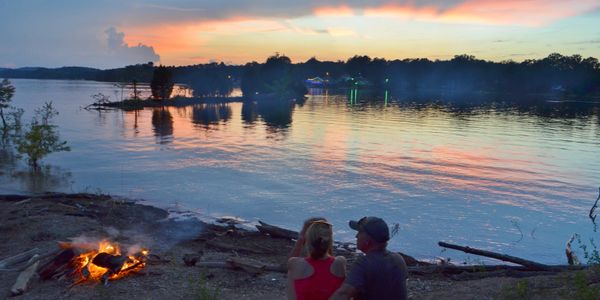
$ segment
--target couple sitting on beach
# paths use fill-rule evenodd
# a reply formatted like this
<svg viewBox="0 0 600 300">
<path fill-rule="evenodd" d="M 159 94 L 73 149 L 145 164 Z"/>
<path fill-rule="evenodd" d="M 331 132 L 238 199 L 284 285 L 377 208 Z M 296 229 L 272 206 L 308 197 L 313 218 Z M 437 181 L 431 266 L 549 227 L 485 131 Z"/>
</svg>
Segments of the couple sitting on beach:
<svg viewBox="0 0 600 300">
<path fill-rule="evenodd" d="M 407 271 L 406 265 L 400 254 L 391 252 L 386 249 L 389 238 L 389 229 L 384 220 L 376 217 L 365 217 L 357 221 L 350 221 L 349 227 L 357 231 L 356 237 L 357 248 L 366 254 L 355 261 L 346 277 L 346 260 L 343 256 L 333 257 L 332 252 L 333 242 L 332 225 L 323 218 L 311 218 L 305 222 L 297 241 L 288 261 L 288 278 L 287 291 L 288 299 L 302 300 L 307 299 L 315 300 L 328 299 L 407 299 L 407 291 L 406 287 Z M 300 257 L 303 248 L 307 249 L 308 257 Z"/>
</svg>

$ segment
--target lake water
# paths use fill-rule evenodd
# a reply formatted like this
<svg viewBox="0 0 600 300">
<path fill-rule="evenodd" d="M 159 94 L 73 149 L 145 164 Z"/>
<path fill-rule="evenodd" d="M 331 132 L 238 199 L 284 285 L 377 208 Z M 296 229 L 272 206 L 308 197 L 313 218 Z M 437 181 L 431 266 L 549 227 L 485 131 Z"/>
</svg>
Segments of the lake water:
<svg viewBox="0 0 600 300">
<path fill-rule="evenodd" d="M 204 216 L 238 216 L 249 221 L 263 220 L 269 223 L 296 229 L 309 216 L 325 216 L 333 223 L 337 240 L 354 241 L 354 233 L 347 226 L 348 220 L 368 215 L 380 216 L 392 224 L 399 223 L 400 231 L 390 242 L 390 248 L 421 258 L 450 257 L 455 261 L 480 259 L 451 250 L 443 251 L 436 242 L 443 241 L 500 252 L 546 263 L 565 264 L 564 245 L 574 232 L 586 239 L 597 236 L 587 215 L 598 194 L 600 183 L 600 108 L 589 104 L 548 102 L 531 106 L 448 104 L 418 104 L 406 97 L 402 101 L 363 95 L 355 96 L 314 94 L 303 103 L 280 104 L 240 103 L 131 111 L 88 111 L 81 108 L 92 102 L 91 95 L 101 92 L 115 100 L 119 93 L 112 84 L 86 81 L 15 80 L 16 93 L 12 105 L 26 109 L 24 121 L 30 120 L 34 108 L 51 99 L 60 113 L 56 120 L 62 139 L 68 141 L 73 151 L 52 154 L 42 161 L 47 167 L 44 177 L 32 176 L 23 163 L 4 156 L 0 176 L 0 193 L 21 193 L 47 191 L 107 193 L 147 201 L 158 206 L 189 210 Z M 513 95 L 498 99 L 507 103 Z M 451 103 L 464 103 L 459 96 Z"/>
</svg>

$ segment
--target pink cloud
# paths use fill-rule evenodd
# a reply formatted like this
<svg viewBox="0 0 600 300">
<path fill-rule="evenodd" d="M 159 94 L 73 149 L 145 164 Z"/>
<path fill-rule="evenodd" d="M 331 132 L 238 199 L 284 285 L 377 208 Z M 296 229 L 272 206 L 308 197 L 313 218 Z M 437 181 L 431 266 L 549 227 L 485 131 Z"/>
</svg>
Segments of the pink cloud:
<svg viewBox="0 0 600 300">
<path fill-rule="evenodd" d="M 313 12 L 315 16 L 324 17 L 348 17 L 353 16 L 355 15 L 354 10 L 349 6 L 343 5 L 341 6 L 323 6 L 314 8 Z"/>
<path fill-rule="evenodd" d="M 490 24 L 511 25 L 542 26 L 558 20 L 578 15 L 595 9 L 600 7 L 600 3 L 596 0 L 530 0 L 526 1 L 518 0 L 468 0 L 442 13 L 440 19 L 445 21 L 449 21 Z"/>
<path fill-rule="evenodd" d="M 432 6 L 418 7 L 413 5 L 397 4 L 389 4 L 364 9 L 364 15 L 372 17 L 396 17 L 404 19 L 439 22 L 456 23 L 470 23 L 479 24 L 502 25 L 541 26 L 566 18 L 574 16 L 600 8 L 600 3 L 596 0 L 520 0 L 467 0 L 448 9 L 443 9 Z"/>
<path fill-rule="evenodd" d="M 428 20 L 434 20 L 439 17 L 440 13 L 440 9 L 432 6 L 422 7 L 418 7 L 411 5 L 403 5 L 389 4 L 377 7 L 365 8 L 364 15 L 368 17 L 399 17 L 405 19 Z"/>
</svg>

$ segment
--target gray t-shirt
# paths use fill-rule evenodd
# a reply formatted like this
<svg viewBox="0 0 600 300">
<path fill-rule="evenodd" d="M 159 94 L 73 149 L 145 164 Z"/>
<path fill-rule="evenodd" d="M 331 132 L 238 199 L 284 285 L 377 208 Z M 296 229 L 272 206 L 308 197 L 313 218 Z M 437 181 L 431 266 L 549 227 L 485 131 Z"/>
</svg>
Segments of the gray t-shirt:
<svg viewBox="0 0 600 300">
<path fill-rule="evenodd" d="M 400 254 L 385 250 L 383 251 L 372 251 L 357 259 L 344 283 L 351 285 L 359 291 L 359 299 L 376 299 L 380 300 L 393 299 L 407 299 L 407 291 L 406 282 L 408 273 L 405 261 Z"/>
</svg>

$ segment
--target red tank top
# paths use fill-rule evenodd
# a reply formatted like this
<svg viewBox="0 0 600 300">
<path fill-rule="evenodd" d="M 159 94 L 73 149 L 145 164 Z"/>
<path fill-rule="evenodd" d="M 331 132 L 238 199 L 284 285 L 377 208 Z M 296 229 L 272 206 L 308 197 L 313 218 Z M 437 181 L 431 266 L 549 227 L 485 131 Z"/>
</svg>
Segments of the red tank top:
<svg viewBox="0 0 600 300">
<path fill-rule="evenodd" d="M 316 260 L 310 257 L 304 258 L 313 268 L 313 274 L 306 278 L 294 280 L 294 286 L 297 300 L 327 300 L 341 285 L 344 279 L 343 277 L 338 277 L 331 273 L 330 269 L 332 264 L 334 261 L 334 257 L 329 256 L 326 260 Z"/>
</svg>

